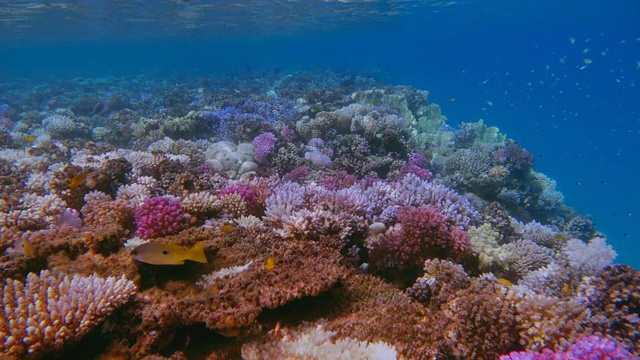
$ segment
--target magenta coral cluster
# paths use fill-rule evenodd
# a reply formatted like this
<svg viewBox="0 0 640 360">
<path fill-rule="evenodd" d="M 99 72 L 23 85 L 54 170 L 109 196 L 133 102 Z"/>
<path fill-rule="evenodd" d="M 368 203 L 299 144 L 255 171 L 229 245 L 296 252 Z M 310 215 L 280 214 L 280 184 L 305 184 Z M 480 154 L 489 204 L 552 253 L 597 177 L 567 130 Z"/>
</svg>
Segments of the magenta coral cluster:
<svg viewBox="0 0 640 360">
<path fill-rule="evenodd" d="M 423 180 L 428 180 L 432 178 L 433 174 L 428 168 L 429 166 L 429 162 L 425 156 L 419 153 L 415 152 L 410 155 L 408 160 L 406 164 L 399 169 L 400 177 L 401 178 L 410 173 L 414 174 Z"/>
<path fill-rule="evenodd" d="M 245 204 L 248 213 L 256 215 L 260 213 L 262 207 L 255 191 L 251 187 L 244 185 L 231 185 L 221 190 L 218 194 L 219 199 L 228 194 L 237 193 L 241 197 Z"/>
<path fill-rule="evenodd" d="M 265 132 L 255 137 L 253 141 L 254 148 L 255 154 L 255 159 L 258 163 L 263 164 L 267 163 L 270 155 L 272 154 L 275 149 L 275 145 L 277 141 L 276 137 L 273 133 L 269 132 Z"/>
<path fill-rule="evenodd" d="M 140 206 L 135 211 L 135 222 L 137 227 L 136 236 L 144 239 L 148 239 L 177 233 L 186 227 L 186 220 L 179 201 L 175 199 L 159 196 L 161 197 L 152 197 L 148 199 Z"/>
<path fill-rule="evenodd" d="M 544 349 L 542 353 L 532 352 L 513 352 L 508 355 L 501 356 L 499 360 L 634 360 L 638 360 L 638 357 L 633 356 L 630 352 L 619 346 L 614 342 L 608 339 L 595 336 L 589 336 L 583 338 L 570 346 L 567 351 L 560 351 L 554 352 L 548 349 Z"/>
<path fill-rule="evenodd" d="M 442 258 L 450 257 L 460 260 L 470 255 L 471 247 L 467 233 L 459 228 L 441 211 L 437 207 L 430 205 L 416 207 L 408 206 L 399 208 L 396 213 L 396 217 L 400 225 L 400 229 L 393 228 L 386 232 L 383 240 L 372 242 L 369 247 L 371 256 L 374 262 L 391 263 L 398 267 L 403 267 L 407 265 L 421 266 L 425 259 L 437 257 Z"/>
</svg>

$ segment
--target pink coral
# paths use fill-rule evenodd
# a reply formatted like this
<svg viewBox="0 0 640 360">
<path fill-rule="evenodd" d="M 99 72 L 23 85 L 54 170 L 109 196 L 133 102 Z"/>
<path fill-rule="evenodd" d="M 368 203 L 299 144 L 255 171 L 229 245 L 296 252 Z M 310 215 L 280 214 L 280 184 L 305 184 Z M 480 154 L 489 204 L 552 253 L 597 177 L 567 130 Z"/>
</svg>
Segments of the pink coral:
<svg viewBox="0 0 640 360">
<path fill-rule="evenodd" d="M 163 236 L 176 233 L 183 229 L 187 223 L 179 201 L 168 197 L 153 197 L 148 199 L 140 206 L 135 211 L 135 220 L 137 227 L 136 236 L 146 239 Z"/>
<path fill-rule="evenodd" d="M 383 263 L 392 264 L 400 269 L 409 266 L 421 266 L 425 259 L 436 257 L 443 258 L 448 256 L 459 259 L 464 259 L 471 253 L 471 247 L 467 233 L 459 228 L 437 208 L 431 205 L 417 207 L 409 206 L 399 208 L 396 214 L 400 227 L 396 226 L 388 230 L 383 237 L 368 243 L 371 257 L 374 262 L 380 261 Z"/>
</svg>

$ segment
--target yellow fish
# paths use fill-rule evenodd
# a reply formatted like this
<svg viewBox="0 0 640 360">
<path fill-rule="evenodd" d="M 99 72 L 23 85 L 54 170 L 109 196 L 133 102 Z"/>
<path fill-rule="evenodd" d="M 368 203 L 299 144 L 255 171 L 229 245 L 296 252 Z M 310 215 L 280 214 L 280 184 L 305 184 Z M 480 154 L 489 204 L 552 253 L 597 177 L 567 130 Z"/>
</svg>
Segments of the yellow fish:
<svg viewBox="0 0 640 360">
<path fill-rule="evenodd" d="M 23 238 L 18 238 L 14 243 L 13 248 L 11 251 L 13 254 L 22 255 L 33 258 L 36 257 L 37 247 L 29 242 Z"/>
<path fill-rule="evenodd" d="M 82 173 L 75 176 L 71 179 L 69 183 L 69 187 L 70 189 L 74 189 L 82 185 L 86 182 L 87 178 L 87 173 Z"/>
<path fill-rule="evenodd" d="M 265 266 L 265 270 L 270 271 L 272 271 L 275 267 L 275 261 L 273 257 L 269 257 L 266 262 Z"/>
<path fill-rule="evenodd" d="M 200 241 L 191 248 L 189 249 L 179 245 L 174 244 L 148 243 L 141 245 L 132 250 L 132 254 L 135 260 L 145 263 L 155 265 L 179 265 L 184 264 L 185 260 L 195 261 L 201 263 L 207 263 L 207 259 L 204 252 L 204 242 Z"/>
<path fill-rule="evenodd" d="M 222 225 L 220 229 L 220 233 L 223 234 L 227 233 L 233 230 L 236 227 L 233 225 Z"/>
<path fill-rule="evenodd" d="M 503 278 L 498 278 L 497 281 L 497 283 L 503 286 L 504 286 L 508 287 L 513 285 L 513 284 L 510 280 Z"/>
<path fill-rule="evenodd" d="M 36 137 L 37 139 L 36 135 L 29 135 L 24 139 L 28 142 L 31 142 L 35 141 Z"/>
</svg>

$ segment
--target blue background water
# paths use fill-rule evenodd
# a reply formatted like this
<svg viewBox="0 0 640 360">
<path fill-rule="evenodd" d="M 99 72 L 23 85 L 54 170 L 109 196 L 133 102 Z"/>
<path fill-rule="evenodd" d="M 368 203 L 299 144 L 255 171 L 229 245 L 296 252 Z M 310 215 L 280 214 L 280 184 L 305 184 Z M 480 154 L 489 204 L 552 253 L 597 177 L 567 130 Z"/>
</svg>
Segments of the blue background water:
<svg viewBox="0 0 640 360">
<path fill-rule="evenodd" d="M 157 22 L 126 28 L 114 19 L 103 19 L 102 26 L 94 26 L 92 21 L 76 21 L 74 29 L 66 28 L 56 9 L 42 13 L 38 29 L 29 31 L 4 20 L 0 26 L 0 78 L 4 81 L 17 77 L 128 75 L 151 71 L 217 72 L 242 69 L 307 69 L 311 68 L 358 69 L 379 69 L 389 74 L 395 83 L 412 85 L 430 91 L 431 101 L 441 104 L 452 125 L 484 119 L 486 123 L 497 126 L 536 155 L 536 169 L 556 179 L 567 204 L 593 217 L 598 229 L 606 234 L 619 254 L 618 261 L 640 268 L 640 193 L 637 186 L 640 166 L 640 3 L 634 0 L 595 1 L 553 1 L 479 0 L 447 6 L 426 6 L 414 1 L 411 15 L 393 17 L 384 21 L 373 19 L 357 21 L 359 14 L 336 20 L 330 17 L 313 17 L 313 13 L 290 31 L 269 31 L 284 28 L 279 25 L 263 26 L 255 30 L 239 16 L 234 19 L 244 31 L 219 33 L 212 28 L 193 33 L 167 30 L 178 26 L 170 16 Z M 351 10 L 367 5 L 383 13 L 389 5 L 385 2 L 373 4 L 349 4 Z M 191 5 L 171 3 L 171 12 Z M 318 29 L 321 22 L 332 23 L 330 29 Z M 83 29 L 90 29 L 91 36 L 76 37 L 84 34 Z M 215 13 L 207 14 L 208 19 L 215 22 Z"/>
</svg>

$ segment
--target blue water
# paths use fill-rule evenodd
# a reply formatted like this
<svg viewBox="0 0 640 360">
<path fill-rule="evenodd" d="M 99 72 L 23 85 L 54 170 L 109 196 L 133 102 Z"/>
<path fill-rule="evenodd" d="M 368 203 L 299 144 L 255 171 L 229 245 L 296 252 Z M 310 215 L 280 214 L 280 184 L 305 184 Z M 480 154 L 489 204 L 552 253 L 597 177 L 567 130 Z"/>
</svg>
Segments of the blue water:
<svg viewBox="0 0 640 360">
<path fill-rule="evenodd" d="M 536 155 L 536 169 L 555 179 L 565 196 L 565 203 L 592 218 L 619 254 L 618 261 L 640 268 L 637 245 L 640 240 L 640 193 L 636 185 L 640 170 L 640 4 L 637 0 L 587 1 L 520 1 L 510 0 L 451 2 L 409 1 L 368 3 L 255 1 L 225 2 L 223 6 L 211 1 L 116 2 L 104 1 L 52 3 L 13 2 L 0 5 L 0 81 L 26 77 L 41 79 L 56 77 L 130 75 L 145 72 L 167 72 L 214 73 L 247 69 L 378 69 L 395 82 L 429 90 L 431 102 L 439 103 L 452 125 L 480 120 L 495 126 Z"/>
</svg>

